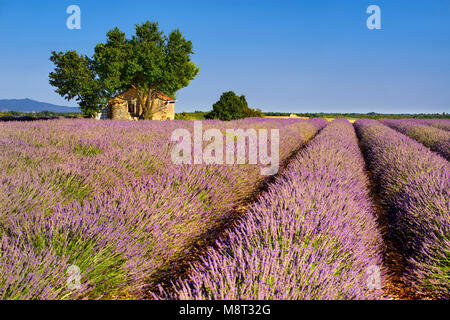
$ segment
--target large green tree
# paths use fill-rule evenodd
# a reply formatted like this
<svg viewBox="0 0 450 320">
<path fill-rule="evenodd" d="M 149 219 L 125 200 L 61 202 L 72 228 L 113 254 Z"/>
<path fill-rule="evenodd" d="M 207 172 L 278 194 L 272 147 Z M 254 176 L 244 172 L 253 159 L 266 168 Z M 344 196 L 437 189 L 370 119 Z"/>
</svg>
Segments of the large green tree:
<svg viewBox="0 0 450 320">
<path fill-rule="evenodd" d="M 192 42 L 185 39 L 177 28 L 167 35 L 160 31 L 157 23 L 148 21 L 140 25 L 135 25 L 135 33 L 129 40 L 125 34 L 117 28 L 110 30 L 107 34 L 106 42 L 97 45 L 92 60 L 82 55 L 83 59 L 79 59 L 74 62 L 75 70 L 92 70 L 92 82 L 86 85 L 94 92 L 98 89 L 97 93 L 101 100 L 107 100 L 122 91 L 131 87 L 136 89 L 139 102 L 144 111 L 144 118 L 149 119 L 155 111 L 154 102 L 158 90 L 173 97 L 178 90 L 189 84 L 192 79 L 198 74 L 199 70 L 191 60 L 193 52 Z M 64 96 L 69 99 L 79 94 L 79 80 L 69 91 L 61 89 L 61 93 L 70 92 Z M 55 72 L 50 74 L 51 82 L 54 76 L 59 74 L 62 78 L 72 72 L 65 71 L 65 67 L 57 65 Z M 65 81 L 70 84 L 70 78 Z"/>
<path fill-rule="evenodd" d="M 213 106 L 213 110 L 205 116 L 208 119 L 215 119 L 227 121 L 251 117 L 262 117 L 262 112 L 258 109 L 255 110 L 248 107 L 248 104 L 244 95 L 238 96 L 233 91 L 229 91 L 223 93 L 220 98 Z"/>
</svg>

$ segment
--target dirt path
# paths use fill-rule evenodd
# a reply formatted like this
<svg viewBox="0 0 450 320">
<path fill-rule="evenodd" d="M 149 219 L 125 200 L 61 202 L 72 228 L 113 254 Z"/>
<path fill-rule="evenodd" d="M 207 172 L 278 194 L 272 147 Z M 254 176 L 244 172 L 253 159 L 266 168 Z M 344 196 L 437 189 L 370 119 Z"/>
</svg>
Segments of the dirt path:
<svg viewBox="0 0 450 320">
<path fill-rule="evenodd" d="M 405 269 L 405 260 L 402 254 L 397 249 L 398 247 L 389 232 L 387 214 L 386 212 L 380 203 L 377 192 L 371 187 L 371 192 L 372 198 L 375 204 L 375 208 L 377 215 L 377 222 L 382 235 L 383 243 L 383 265 L 386 278 L 386 282 L 383 288 L 386 293 L 384 299 L 405 300 L 422 300 L 424 297 L 419 296 L 412 291 L 401 279 Z"/>
<path fill-rule="evenodd" d="M 401 280 L 405 269 L 405 258 L 397 248 L 400 247 L 396 244 L 396 240 L 392 236 L 389 227 L 388 214 L 386 209 L 383 205 L 379 195 L 380 195 L 379 189 L 375 182 L 373 175 L 366 162 L 365 170 L 369 180 L 369 191 L 373 203 L 379 230 L 382 236 L 383 242 L 383 250 L 382 254 L 383 262 L 383 272 L 386 277 L 383 289 L 385 293 L 383 297 L 384 299 L 395 300 L 426 300 L 429 298 L 418 295 Z M 358 144 L 365 159 L 365 156 L 363 150 L 358 137 Z"/>
</svg>

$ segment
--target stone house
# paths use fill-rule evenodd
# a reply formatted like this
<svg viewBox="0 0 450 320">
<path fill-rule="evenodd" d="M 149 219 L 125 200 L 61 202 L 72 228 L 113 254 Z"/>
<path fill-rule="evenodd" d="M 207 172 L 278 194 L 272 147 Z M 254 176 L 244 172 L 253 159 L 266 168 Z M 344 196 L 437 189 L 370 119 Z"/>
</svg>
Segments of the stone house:
<svg viewBox="0 0 450 320">
<path fill-rule="evenodd" d="M 130 88 L 109 100 L 109 104 L 97 117 L 97 119 L 105 119 L 105 118 L 117 120 L 137 120 L 143 117 L 143 108 L 138 102 L 138 97 L 135 88 Z M 157 92 L 155 100 L 153 104 L 152 120 L 173 120 L 175 115 L 174 105 L 177 100 L 161 92 Z"/>
</svg>

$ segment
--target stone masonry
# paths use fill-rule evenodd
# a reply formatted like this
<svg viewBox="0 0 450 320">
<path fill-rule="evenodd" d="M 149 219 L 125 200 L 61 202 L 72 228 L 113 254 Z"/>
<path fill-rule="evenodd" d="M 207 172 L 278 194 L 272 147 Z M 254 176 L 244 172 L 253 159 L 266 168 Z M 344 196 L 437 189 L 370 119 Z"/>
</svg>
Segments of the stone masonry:
<svg viewBox="0 0 450 320">
<path fill-rule="evenodd" d="M 133 87 L 116 96 L 109 101 L 108 110 L 107 114 L 109 119 L 122 120 L 137 120 L 143 117 L 143 109 L 138 102 L 136 91 Z M 173 120 L 175 115 L 175 109 L 174 105 L 176 100 L 175 99 L 164 94 L 165 93 L 158 92 L 154 102 L 153 103 L 153 109 L 152 120 Z"/>
</svg>

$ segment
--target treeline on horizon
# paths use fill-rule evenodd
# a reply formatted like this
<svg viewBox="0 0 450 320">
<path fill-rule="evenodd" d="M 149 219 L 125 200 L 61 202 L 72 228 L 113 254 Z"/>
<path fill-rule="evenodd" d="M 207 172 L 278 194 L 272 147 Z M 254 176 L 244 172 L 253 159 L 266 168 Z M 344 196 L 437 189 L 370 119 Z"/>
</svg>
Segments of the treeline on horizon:
<svg viewBox="0 0 450 320">
<path fill-rule="evenodd" d="M 0 121 L 22 121 L 45 120 L 49 120 L 61 118 L 76 118 L 83 117 L 82 113 L 73 112 L 69 113 L 61 112 L 46 111 L 36 112 L 27 112 L 9 111 L 4 112 L 0 112 Z"/>
<path fill-rule="evenodd" d="M 385 114 L 372 112 L 368 113 L 322 113 L 324 112 L 316 113 L 298 113 L 276 112 L 263 112 L 263 116 L 279 116 L 288 117 L 293 114 L 299 117 L 318 118 L 336 118 L 357 119 L 361 118 L 376 119 L 388 118 L 395 119 L 413 118 L 420 119 L 450 119 L 450 114 L 446 113 L 422 114 L 424 113 L 416 114 Z M 186 112 L 176 113 L 175 119 L 190 120 L 201 120 L 206 119 L 205 116 L 208 112 L 202 111 L 196 111 L 192 112 Z"/>
<path fill-rule="evenodd" d="M 450 119 L 450 114 L 446 113 L 422 114 L 386 114 L 370 112 L 371 113 L 298 113 L 276 112 L 263 112 L 263 116 L 280 116 L 287 117 L 294 113 L 297 117 L 320 118 L 338 118 L 357 119 L 361 118 L 378 119 L 386 118 L 397 119 L 407 118 L 428 119 Z M 74 112 L 70 113 L 66 113 L 47 111 L 43 111 L 35 113 L 27 112 L 8 111 L 6 112 L 0 112 L 0 120 L 4 121 L 11 120 L 21 120 L 25 121 L 30 120 L 39 120 L 63 118 L 74 118 L 83 117 L 82 113 L 78 113 Z M 206 119 L 207 111 L 196 111 L 192 112 L 181 112 L 175 114 L 175 119 L 184 120 L 202 120 Z"/>
<path fill-rule="evenodd" d="M 350 118 L 354 119 L 365 118 L 373 119 L 390 118 L 406 118 L 429 119 L 437 119 L 435 118 L 444 119 L 450 119 L 450 114 L 445 113 L 425 114 L 422 113 L 418 114 L 390 114 L 370 112 L 371 113 L 322 113 L 324 112 L 316 113 L 294 113 L 272 112 L 264 112 L 264 116 L 288 116 L 294 114 L 300 117 L 309 117 L 316 118 L 314 117 L 323 118 Z"/>
</svg>

